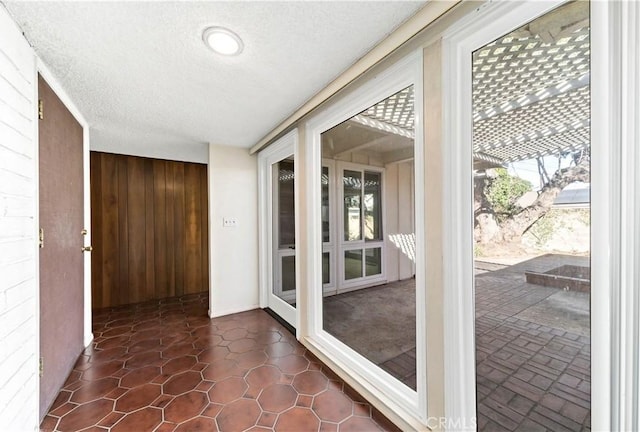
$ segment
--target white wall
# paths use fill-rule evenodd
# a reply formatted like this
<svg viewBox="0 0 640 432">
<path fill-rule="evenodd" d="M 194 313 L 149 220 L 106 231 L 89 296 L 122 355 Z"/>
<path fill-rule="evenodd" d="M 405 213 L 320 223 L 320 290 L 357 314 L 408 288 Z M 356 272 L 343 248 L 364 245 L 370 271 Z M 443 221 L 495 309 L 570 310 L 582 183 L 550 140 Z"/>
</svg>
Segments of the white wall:
<svg viewBox="0 0 640 432">
<path fill-rule="evenodd" d="M 386 257 L 385 261 L 387 281 L 392 281 L 408 279 L 415 275 L 415 230 L 414 217 L 415 213 L 414 184 L 414 161 L 400 163 L 387 165 L 385 171 L 384 199 L 383 203 L 385 210 L 385 235 Z"/>
<path fill-rule="evenodd" d="M 214 317 L 247 310 L 259 307 L 258 260 L 258 218 L 257 157 L 249 155 L 248 149 L 211 144 L 209 150 L 209 174 L 210 272 L 211 293 L 210 298 L 210 316 Z M 223 218 L 236 218 L 237 227 L 223 227 Z"/>
<path fill-rule="evenodd" d="M 182 139 L 172 139 L 163 134 L 149 134 L 122 128 L 106 130 L 91 128 L 91 150 L 96 151 L 144 157 L 207 164 L 209 156 L 208 144 L 202 143 L 188 142 Z"/>
<path fill-rule="evenodd" d="M 36 104 L 36 78 L 35 55 L 17 27 L 4 8 L 0 6 L 0 277 L 0 425 L 3 430 L 35 430 L 38 426 L 38 327 L 38 297 L 36 248 L 37 198 L 37 148 L 35 116 Z"/>
</svg>

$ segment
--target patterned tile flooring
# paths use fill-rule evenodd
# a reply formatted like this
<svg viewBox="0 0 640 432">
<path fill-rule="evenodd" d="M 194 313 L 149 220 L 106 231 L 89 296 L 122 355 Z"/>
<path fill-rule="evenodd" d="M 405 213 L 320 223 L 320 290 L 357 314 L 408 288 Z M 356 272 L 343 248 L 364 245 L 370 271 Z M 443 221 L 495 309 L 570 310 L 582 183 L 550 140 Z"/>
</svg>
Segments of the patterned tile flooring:
<svg viewBox="0 0 640 432">
<path fill-rule="evenodd" d="M 561 432 L 590 430 L 590 401 L 591 385 L 590 354 L 591 348 L 588 322 L 569 323 L 574 330 L 567 329 L 567 319 L 555 321 L 564 312 L 551 308 L 539 316 L 526 313 L 559 293 L 563 293 L 562 289 L 545 287 L 526 283 L 524 275 L 525 269 L 542 272 L 566 264 L 589 266 L 589 258 L 558 255 L 544 255 L 519 264 L 476 275 L 476 346 L 478 429 L 482 431 L 542 431 Z M 575 301 L 588 302 L 589 293 L 574 293 Z"/>
<path fill-rule="evenodd" d="M 296 341 L 294 337 L 264 311 L 257 310 L 209 320 L 207 316 L 207 293 L 98 311 L 94 313 L 94 343 L 83 352 L 41 425 L 43 431 L 154 431 L 158 432 L 181 431 L 372 431 L 397 429 Z"/>
</svg>

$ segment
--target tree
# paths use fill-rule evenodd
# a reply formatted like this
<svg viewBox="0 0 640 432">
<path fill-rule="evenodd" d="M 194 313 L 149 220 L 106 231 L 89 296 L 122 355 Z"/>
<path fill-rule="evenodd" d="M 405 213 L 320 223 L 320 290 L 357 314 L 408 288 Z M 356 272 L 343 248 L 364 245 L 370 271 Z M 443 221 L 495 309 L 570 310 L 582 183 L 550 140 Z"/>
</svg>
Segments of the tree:
<svg viewBox="0 0 640 432">
<path fill-rule="evenodd" d="M 523 234 L 550 210 L 553 203 L 561 191 L 570 184 L 576 182 L 590 182 L 590 155 L 588 149 L 570 154 L 572 159 L 569 167 L 561 168 L 559 163 L 557 168 L 553 175 L 549 176 L 541 158 L 538 159 L 538 168 L 543 186 L 538 193 L 537 197 L 531 204 L 521 207 L 517 204 L 518 200 L 522 195 L 531 190 L 531 185 L 527 182 L 514 176 L 509 175 L 505 169 L 500 168 L 486 171 L 486 176 L 477 176 L 474 180 L 474 237 L 476 242 L 485 245 L 490 244 L 519 243 Z M 562 158 L 567 155 L 558 155 L 558 162 Z"/>
</svg>

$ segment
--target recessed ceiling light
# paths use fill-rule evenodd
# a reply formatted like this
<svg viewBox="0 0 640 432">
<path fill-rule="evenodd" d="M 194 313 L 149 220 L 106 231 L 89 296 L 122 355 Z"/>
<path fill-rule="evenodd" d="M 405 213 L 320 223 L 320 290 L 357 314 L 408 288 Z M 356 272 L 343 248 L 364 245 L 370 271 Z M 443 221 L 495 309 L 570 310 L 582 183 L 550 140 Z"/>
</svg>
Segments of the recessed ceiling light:
<svg viewBox="0 0 640 432">
<path fill-rule="evenodd" d="M 207 46 L 215 52 L 222 55 L 231 56 L 237 55 L 241 53 L 244 46 L 242 41 L 239 36 L 230 30 L 223 27 L 209 27 L 203 31 L 203 40 Z"/>
</svg>

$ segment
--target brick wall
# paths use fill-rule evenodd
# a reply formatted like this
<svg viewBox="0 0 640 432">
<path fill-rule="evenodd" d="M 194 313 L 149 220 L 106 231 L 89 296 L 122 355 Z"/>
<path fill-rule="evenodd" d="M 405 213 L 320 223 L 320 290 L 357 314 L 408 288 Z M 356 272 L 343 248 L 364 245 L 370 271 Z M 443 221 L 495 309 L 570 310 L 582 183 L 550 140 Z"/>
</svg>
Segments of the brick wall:
<svg viewBox="0 0 640 432">
<path fill-rule="evenodd" d="M 35 56 L 29 45 L 5 9 L 0 4 L 0 429 L 16 431 L 37 429 L 38 423 L 38 341 L 36 262 L 36 175 L 37 161 L 36 157 L 35 104 Z"/>
</svg>

